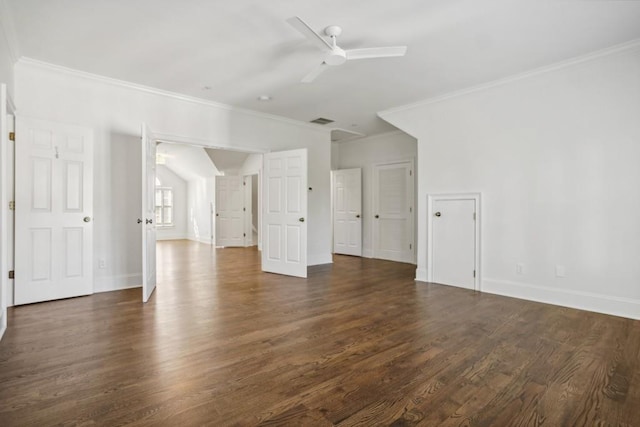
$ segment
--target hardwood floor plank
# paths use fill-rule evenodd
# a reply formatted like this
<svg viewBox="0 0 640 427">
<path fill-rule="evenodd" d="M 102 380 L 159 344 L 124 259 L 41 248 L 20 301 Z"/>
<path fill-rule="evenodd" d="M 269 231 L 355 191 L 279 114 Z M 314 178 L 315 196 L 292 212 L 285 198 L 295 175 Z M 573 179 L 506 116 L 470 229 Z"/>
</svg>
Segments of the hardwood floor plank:
<svg viewBox="0 0 640 427">
<path fill-rule="evenodd" d="M 308 280 L 261 273 L 259 253 L 253 248 L 218 249 L 185 240 L 158 244 L 158 288 L 148 304 L 142 305 L 140 288 L 13 308 L 9 309 L 9 327 L 0 345 L 0 426 L 47 425 L 105 425 L 166 426 L 185 425 L 239 426 L 264 425 L 360 426 L 383 425 L 407 426 L 572 425 L 640 425 L 640 322 L 432 284 L 414 282 L 414 265 L 336 255 L 332 265 L 310 267 Z"/>
</svg>

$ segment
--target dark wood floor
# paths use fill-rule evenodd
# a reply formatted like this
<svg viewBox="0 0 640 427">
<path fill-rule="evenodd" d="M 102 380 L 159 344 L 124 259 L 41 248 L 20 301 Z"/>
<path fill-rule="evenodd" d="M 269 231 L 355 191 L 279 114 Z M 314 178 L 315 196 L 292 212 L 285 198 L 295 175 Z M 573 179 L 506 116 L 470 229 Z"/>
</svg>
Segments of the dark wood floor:
<svg viewBox="0 0 640 427">
<path fill-rule="evenodd" d="M 142 306 L 140 289 L 115 292 L 9 309 L 10 327 L 0 345 L 0 425 L 216 425 L 397 425 L 511 426 L 528 425 L 563 426 L 640 425 L 640 322 L 413 281 L 414 269 L 411 265 L 336 255 L 333 265 L 311 268 L 308 280 L 261 273 L 256 249 L 216 249 L 200 244 L 183 241 L 159 244 L 158 287 L 150 303 Z"/>
</svg>

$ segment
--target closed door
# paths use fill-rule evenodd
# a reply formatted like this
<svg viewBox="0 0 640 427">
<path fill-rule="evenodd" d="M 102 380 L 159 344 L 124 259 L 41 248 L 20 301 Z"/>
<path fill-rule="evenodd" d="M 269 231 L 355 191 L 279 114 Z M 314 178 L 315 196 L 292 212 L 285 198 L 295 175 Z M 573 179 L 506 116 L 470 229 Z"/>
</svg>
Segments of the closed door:
<svg viewBox="0 0 640 427">
<path fill-rule="evenodd" d="M 216 206 L 216 246 L 233 247 L 244 246 L 244 204 L 243 176 L 217 176 L 215 180 Z"/>
<path fill-rule="evenodd" d="M 263 222 L 262 271 L 307 278 L 307 149 L 300 149 L 288 151 L 264 154 L 263 177 L 263 201 L 264 217 Z"/>
<path fill-rule="evenodd" d="M 433 282 L 461 287 L 470 289 L 474 289 L 476 269 L 475 262 L 476 256 L 475 252 L 476 248 L 475 238 L 476 234 L 476 202 L 472 199 L 465 199 L 461 200 L 433 200 L 432 232 L 433 236 L 432 245 L 433 256 L 432 275 Z"/>
<path fill-rule="evenodd" d="M 156 203 L 155 201 L 156 193 L 156 139 L 148 126 L 143 123 L 142 128 L 141 144 L 142 148 L 142 215 L 139 221 L 142 226 L 142 240 L 143 302 L 147 302 L 150 298 L 156 286 L 156 226 L 154 223 Z"/>
<path fill-rule="evenodd" d="M 16 123 L 16 189 L 16 210 L 15 231 L 16 235 L 15 256 L 15 304 L 24 304 L 90 294 L 93 292 L 93 145 L 91 129 L 19 117 Z"/>
<path fill-rule="evenodd" d="M 362 198 L 361 169 L 358 168 L 333 171 L 333 191 L 334 253 L 339 254 L 362 256 Z"/>
<path fill-rule="evenodd" d="M 413 234 L 413 205 L 414 201 L 413 192 L 413 162 L 407 161 L 395 163 L 374 166 L 373 193 L 373 257 L 402 262 L 414 262 Z"/>
</svg>

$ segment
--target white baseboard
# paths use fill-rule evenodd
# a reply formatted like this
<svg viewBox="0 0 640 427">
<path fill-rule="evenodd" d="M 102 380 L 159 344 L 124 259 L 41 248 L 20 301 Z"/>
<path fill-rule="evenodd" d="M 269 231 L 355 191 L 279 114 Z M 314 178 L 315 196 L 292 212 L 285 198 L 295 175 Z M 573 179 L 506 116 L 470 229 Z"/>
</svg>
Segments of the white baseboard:
<svg viewBox="0 0 640 427">
<path fill-rule="evenodd" d="M 417 268 L 416 271 L 416 275 L 415 280 L 417 281 L 426 282 L 427 280 L 427 270 L 425 269 Z"/>
<path fill-rule="evenodd" d="M 366 258 L 373 258 L 373 253 L 372 249 L 364 248 L 363 249 L 362 256 Z"/>
<path fill-rule="evenodd" d="M 159 236 L 157 236 L 157 240 L 159 241 L 172 240 L 186 240 L 187 238 L 187 236 L 183 235 L 179 235 L 175 234 L 177 235 L 165 235 L 161 237 Z"/>
<path fill-rule="evenodd" d="M 329 264 L 333 263 L 332 255 L 333 254 L 329 253 L 328 254 L 314 255 L 308 255 L 307 264 L 307 266 L 312 266 L 316 265 Z"/>
<path fill-rule="evenodd" d="M 640 320 L 640 300 L 620 297 L 615 297 L 587 292 L 553 288 L 522 283 L 493 279 L 482 279 L 481 288 L 483 292 L 517 298 L 589 311 Z"/>
<path fill-rule="evenodd" d="M 133 288 L 142 287 L 142 274 L 130 274 L 128 275 L 120 275 L 104 277 L 96 277 L 94 281 L 94 293 L 99 293 Z"/>
<path fill-rule="evenodd" d="M 192 241 L 209 245 L 212 245 L 212 243 L 211 239 L 198 238 L 191 236 L 192 237 L 187 237 L 188 240 Z"/>
</svg>

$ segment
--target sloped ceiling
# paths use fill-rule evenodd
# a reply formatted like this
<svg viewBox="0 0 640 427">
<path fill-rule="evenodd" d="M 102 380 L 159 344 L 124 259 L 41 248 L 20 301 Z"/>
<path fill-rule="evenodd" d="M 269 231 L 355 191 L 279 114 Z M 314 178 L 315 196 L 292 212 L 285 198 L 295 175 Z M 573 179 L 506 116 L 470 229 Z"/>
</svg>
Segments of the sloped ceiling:
<svg viewBox="0 0 640 427">
<path fill-rule="evenodd" d="M 556 0 L 325 0 L 321 1 L 263 0 L 212 1 L 208 0 L 58 0 L 3 0 L 8 3 L 17 36 L 20 53 L 27 57 L 88 72 L 304 121 L 325 117 L 336 121 L 330 126 L 370 134 L 386 131 L 392 128 L 375 115 L 380 111 L 491 81 L 640 38 L 640 1 Z M 324 55 L 286 23 L 286 19 L 298 15 L 319 31 L 332 24 L 343 26 L 343 32 L 338 41 L 343 48 L 408 45 L 407 57 L 353 61 L 327 71 L 311 84 L 301 84 L 299 80 L 321 62 Z M 260 102 L 256 98 L 264 94 L 272 96 L 272 102 Z"/>
<path fill-rule="evenodd" d="M 215 149 L 205 148 L 205 150 L 211 160 L 218 170 L 222 172 L 234 171 L 240 169 L 247 158 L 249 154 L 244 152 Z"/>
<path fill-rule="evenodd" d="M 180 177 L 186 181 L 202 178 L 209 178 L 221 174 L 220 172 L 212 162 L 203 148 L 181 144 L 161 143 L 157 147 L 158 156 L 161 158 L 165 165 Z"/>
</svg>

